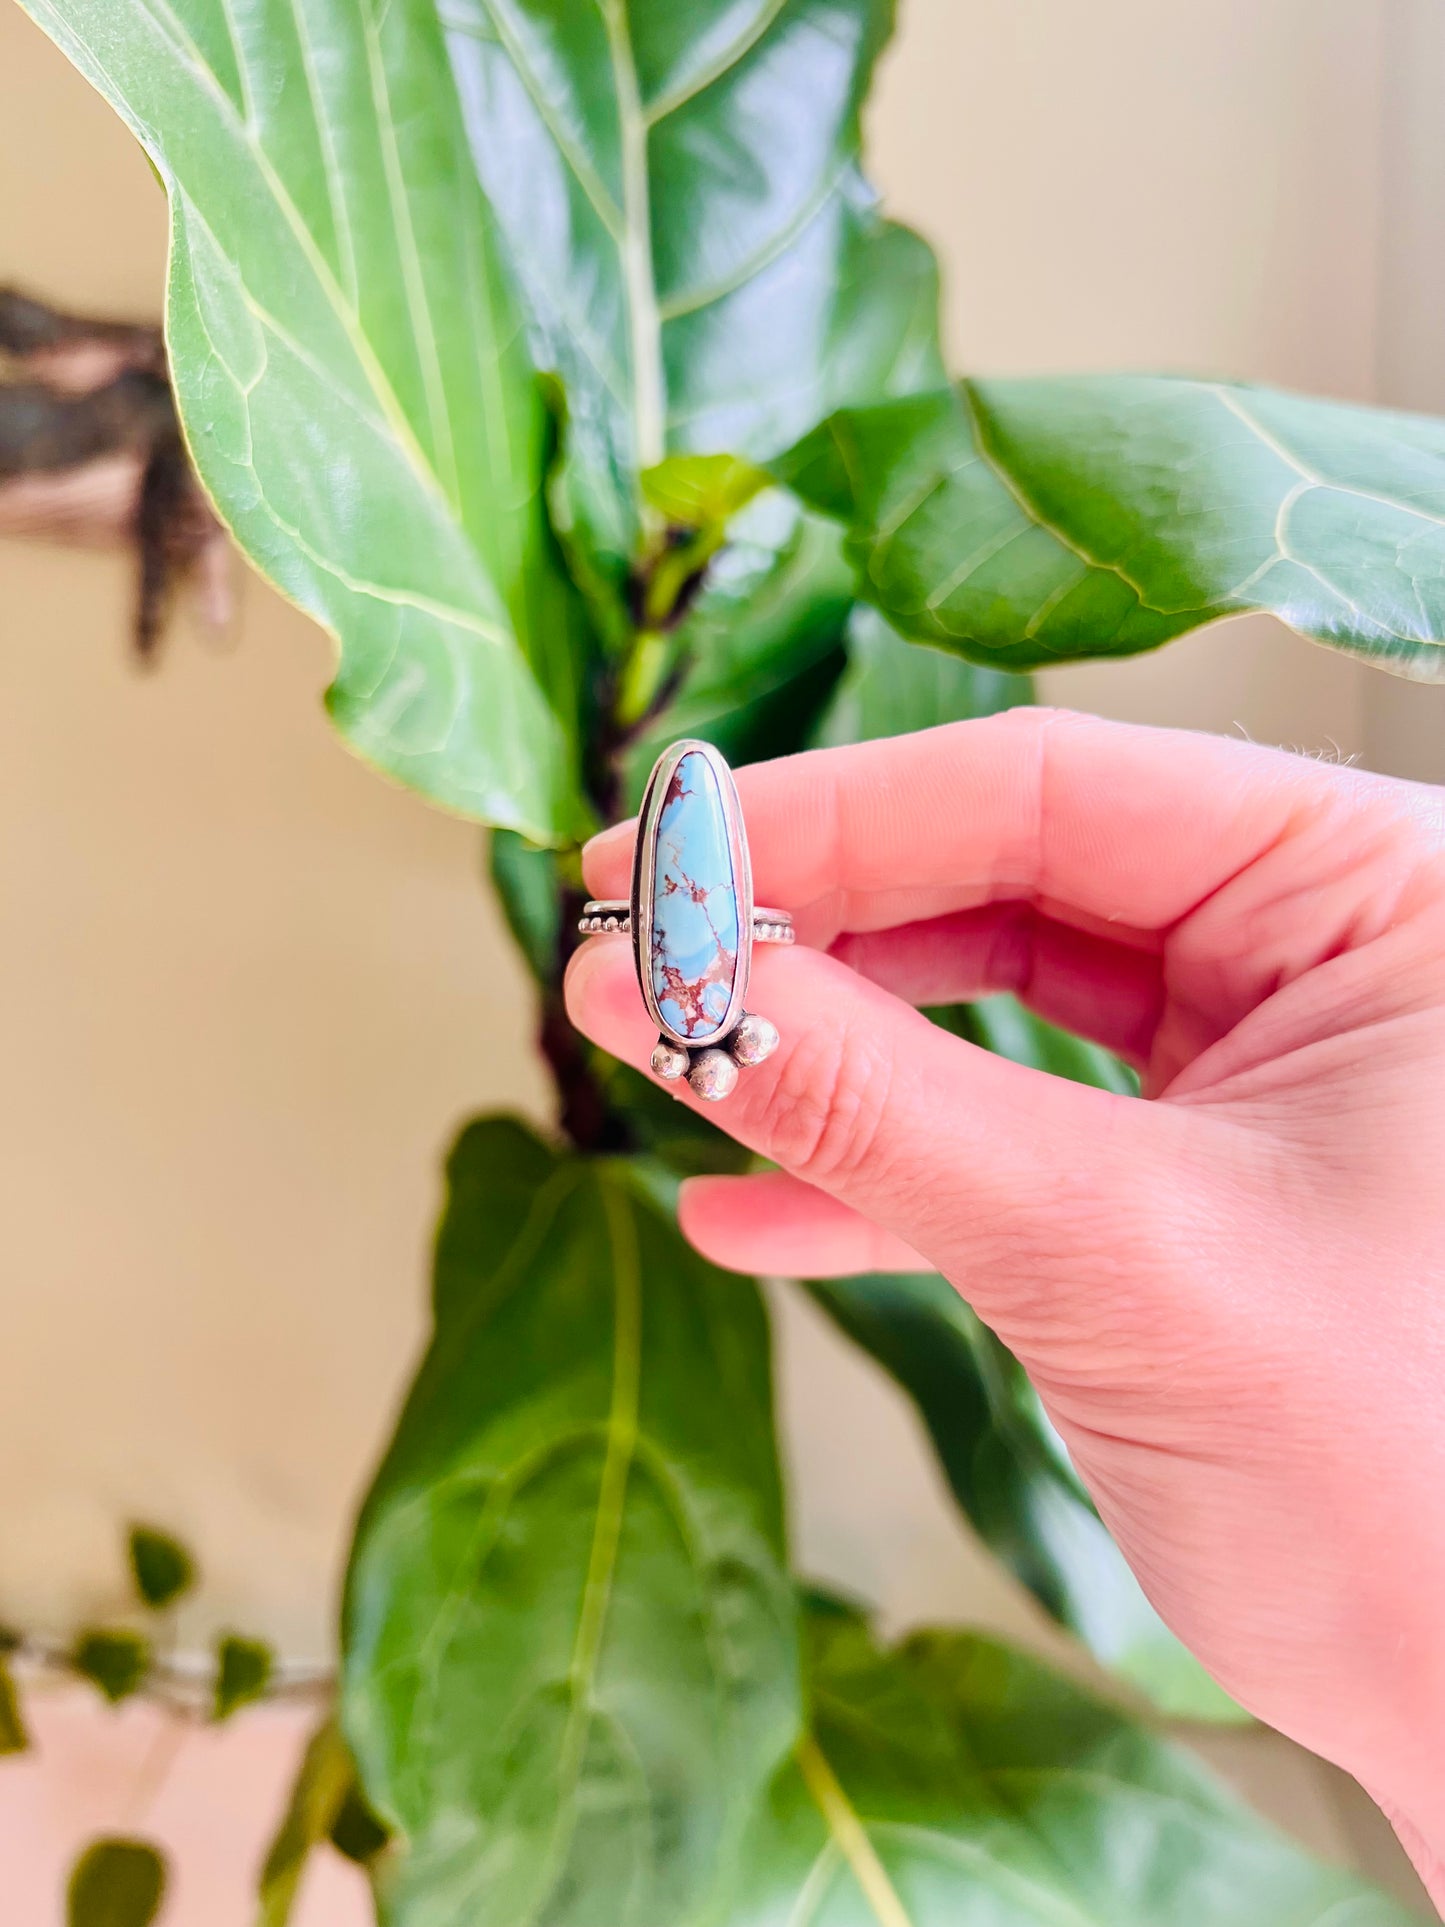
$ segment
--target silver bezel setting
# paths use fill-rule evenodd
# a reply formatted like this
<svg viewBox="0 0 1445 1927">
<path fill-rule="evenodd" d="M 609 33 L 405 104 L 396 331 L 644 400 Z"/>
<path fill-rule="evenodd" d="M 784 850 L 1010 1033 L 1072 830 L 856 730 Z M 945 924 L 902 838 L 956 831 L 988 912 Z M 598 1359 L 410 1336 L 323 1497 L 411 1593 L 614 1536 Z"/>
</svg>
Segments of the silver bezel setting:
<svg viewBox="0 0 1445 1927">
<path fill-rule="evenodd" d="M 728 763 L 713 746 L 699 739 L 684 739 L 669 746 L 654 765 L 642 801 L 631 883 L 630 916 L 634 965 L 643 1000 L 661 1035 L 691 1052 L 722 1045 L 743 1014 L 750 975 L 754 909 L 750 858 L 736 787 Z M 715 1030 L 703 1037 L 691 1037 L 673 1028 L 663 1016 L 650 979 L 657 833 L 671 778 L 680 762 L 690 754 L 703 757 L 716 779 L 723 815 L 737 899 L 738 952 L 732 991 L 725 1014 Z"/>
</svg>

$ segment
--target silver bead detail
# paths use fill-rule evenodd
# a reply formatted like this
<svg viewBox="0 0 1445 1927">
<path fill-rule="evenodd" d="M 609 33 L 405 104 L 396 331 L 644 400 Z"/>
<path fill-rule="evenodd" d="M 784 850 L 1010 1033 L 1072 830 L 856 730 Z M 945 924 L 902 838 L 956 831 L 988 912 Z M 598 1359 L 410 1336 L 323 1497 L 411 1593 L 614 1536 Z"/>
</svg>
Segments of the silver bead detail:
<svg viewBox="0 0 1445 1927">
<path fill-rule="evenodd" d="M 681 1079 L 689 1070 L 690 1059 L 687 1051 L 665 1039 L 659 1039 L 652 1051 L 650 1061 L 651 1068 L 658 1077 L 668 1080 Z"/>
<path fill-rule="evenodd" d="M 774 1053 L 779 1043 L 778 1029 L 766 1018 L 753 1013 L 745 1013 L 728 1040 L 728 1047 L 735 1062 L 743 1066 L 753 1066 L 761 1063 Z"/>
<path fill-rule="evenodd" d="M 689 1084 L 695 1095 L 701 1099 L 715 1102 L 727 1097 L 735 1088 L 739 1074 L 736 1062 L 722 1049 L 708 1048 L 699 1051 L 692 1057 L 691 1066 L 687 1074 Z"/>
</svg>

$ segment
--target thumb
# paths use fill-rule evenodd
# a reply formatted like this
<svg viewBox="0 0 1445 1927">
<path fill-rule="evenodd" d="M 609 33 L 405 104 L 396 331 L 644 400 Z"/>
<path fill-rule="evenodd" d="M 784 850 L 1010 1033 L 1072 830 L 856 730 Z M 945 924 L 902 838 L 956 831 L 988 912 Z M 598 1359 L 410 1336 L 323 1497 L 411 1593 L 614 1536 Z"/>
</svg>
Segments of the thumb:
<svg viewBox="0 0 1445 1927">
<path fill-rule="evenodd" d="M 705 1107 L 682 1085 L 678 1097 L 789 1174 L 861 1213 L 946 1273 L 1001 1335 L 1020 1337 L 1045 1313 L 1058 1326 L 1060 1279 L 1079 1282 L 1081 1260 L 1118 1246 L 1135 1221 L 1140 1199 L 1169 1195 L 1185 1117 L 1165 1107 L 1075 1084 L 1004 1060 L 939 1029 L 922 1014 L 827 955 L 799 947 L 756 953 L 749 1003 L 776 1024 L 781 1040 L 775 1056 L 743 1074 L 731 1097 Z M 604 1049 L 642 1069 L 656 1037 L 642 1006 L 627 945 L 599 937 L 578 950 L 567 973 L 567 1002 L 574 1024 Z"/>
</svg>

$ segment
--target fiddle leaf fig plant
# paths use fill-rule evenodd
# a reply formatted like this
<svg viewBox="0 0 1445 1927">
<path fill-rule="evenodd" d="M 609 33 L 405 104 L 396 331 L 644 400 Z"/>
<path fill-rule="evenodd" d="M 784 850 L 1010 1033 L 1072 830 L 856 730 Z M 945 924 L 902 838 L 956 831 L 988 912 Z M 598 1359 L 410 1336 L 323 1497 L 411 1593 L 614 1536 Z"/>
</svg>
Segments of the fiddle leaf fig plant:
<svg viewBox="0 0 1445 1927">
<path fill-rule="evenodd" d="M 1244 1813 L 1154 1730 L 1161 1714 L 1242 1719 L 1157 1618 L 1102 1525 L 1019 1366 L 942 1280 L 873 1278 L 814 1285 L 819 1304 L 915 1401 L 962 1514 L 1040 1602 L 1122 1678 L 1128 1704 L 1106 1708 L 1015 1652 L 950 1632 L 884 1651 L 857 1610 L 809 1596 L 789 1567 L 764 1298 L 692 1254 L 673 1222 L 679 1175 L 738 1168 L 742 1153 L 712 1126 L 569 1031 L 560 992 L 580 901 L 580 839 L 635 804 L 657 750 L 682 734 L 708 737 L 735 762 L 968 718 L 1032 699 L 1032 667 L 1152 648 L 1200 624 L 1254 608 L 1408 675 L 1445 676 L 1445 426 L 1217 382 L 1131 376 L 949 383 L 939 346 L 936 266 L 921 239 L 884 218 L 860 168 L 861 112 L 893 0 L 24 0 L 31 13 L 129 122 L 166 189 L 172 226 L 166 343 L 186 444 L 218 512 L 252 562 L 336 637 L 330 714 L 353 749 L 427 798 L 491 828 L 490 878 L 536 985 L 539 1046 L 557 1087 L 555 1128 L 480 1118 L 454 1148 L 435 1260 L 433 1336 L 359 1518 L 345 1597 L 339 1723 L 320 1728 L 263 1881 L 262 1919 L 282 1927 L 311 1847 L 331 1838 L 366 1866 L 388 1927 L 782 1927 L 956 1927 L 956 1923 L 1405 1921 L 1405 1914 L 1346 1874 L 1317 1867 Z M 1128 1072 L 1005 999 L 932 1014 L 982 1047 L 1124 1091 Z M 223 1710 L 261 1688 L 271 1660 L 235 1650 Z"/>
</svg>

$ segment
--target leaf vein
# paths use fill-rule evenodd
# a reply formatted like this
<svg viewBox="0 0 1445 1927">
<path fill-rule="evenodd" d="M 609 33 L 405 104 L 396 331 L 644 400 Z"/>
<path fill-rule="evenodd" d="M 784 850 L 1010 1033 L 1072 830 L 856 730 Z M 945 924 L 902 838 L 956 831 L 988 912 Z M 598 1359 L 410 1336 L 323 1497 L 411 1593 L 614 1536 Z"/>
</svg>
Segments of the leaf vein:
<svg viewBox="0 0 1445 1927">
<path fill-rule="evenodd" d="M 715 84 L 734 68 L 763 40 L 790 0 L 768 0 L 768 3 L 752 24 L 718 55 L 714 61 L 674 89 L 657 97 L 646 109 L 645 117 L 649 130 Z"/>
</svg>

